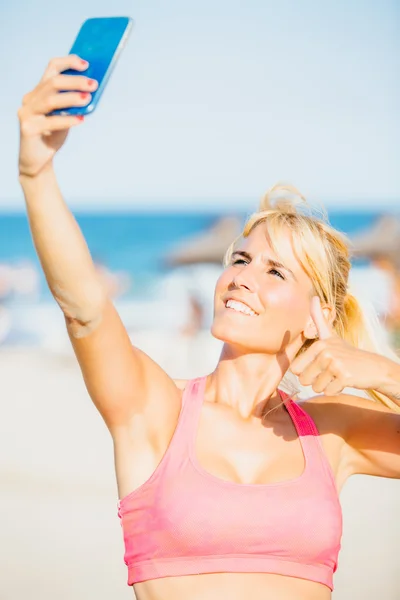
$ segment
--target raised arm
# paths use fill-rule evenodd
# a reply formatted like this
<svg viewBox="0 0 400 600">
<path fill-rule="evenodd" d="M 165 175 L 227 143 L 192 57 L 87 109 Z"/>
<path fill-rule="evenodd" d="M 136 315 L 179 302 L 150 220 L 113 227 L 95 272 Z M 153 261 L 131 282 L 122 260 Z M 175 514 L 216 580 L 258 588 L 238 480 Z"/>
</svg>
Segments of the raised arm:
<svg viewBox="0 0 400 600">
<path fill-rule="evenodd" d="M 97 88 L 97 83 L 83 76 L 60 75 L 62 71 L 69 68 L 85 71 L 86 65 L 75 55 L 51 61 L 39 85 L 24 98 L 19 114 L 21 133 L 19 169 L 21 185 L 24 193 L 33 241 L 49 287 L 64 315 L 71 340 L 89 393 L 111 432 L 129 423 L 139 413 L 149 428 L 150 436 L 162 428 L 167 438 L 174 427 L 180 407 L 180 394 L 174 383 L 164 371 L 139 349 L 134 348 L 124 327 L 99 278 L 84 238 L 60 191 L 53 168 L 53 158 L 66 139 L 69 129 L 82 123 L 78 116 L 47 116 L 53 109 L 89 104 L 91 91 Z M 74 90 L 60 94 L 59 90 Z"/>
</svg>

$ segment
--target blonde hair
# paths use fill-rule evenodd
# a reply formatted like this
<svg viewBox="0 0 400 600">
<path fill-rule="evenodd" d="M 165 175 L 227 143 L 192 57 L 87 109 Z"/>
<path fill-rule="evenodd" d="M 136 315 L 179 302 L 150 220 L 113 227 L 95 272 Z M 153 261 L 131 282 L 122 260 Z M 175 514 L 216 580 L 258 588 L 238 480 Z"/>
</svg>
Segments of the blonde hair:
<svg viewBox="0 0 400 600">
<path fill-rule="evenodd" d="M 261 222 L 268 226 L 268 237 L 272 247 L 279 255 L 279 249 L 282 230 L 288 228 L 291 233 L 294 250 L 297 258 L 314 285 L 314 293 L 319 296 L 322 303 L 335 310 L 335 318 L 332 324 L 336 334 L 357 348 L 382 354 L 399 363 L 398 357 L 384 340 L 377 317 L 372 314 L 368 316 L 358 300 L 348 289 L 348 282 L 351 265 L 350 244 L 345 235 L 335 229 L 329 224 L 327 216 L 323 210 L 313 210 L 296 188 L 288 185 L 275 185 L 262 198 L 259 210 L 249 217 L 240 236 L 227 251 L 224 263 L 229 263 L 237 241 L 248 236 Z M 367 390 L 368 395 L 375 400 L 394 410 L 399 410 L 397 404 L 385 396 L 373 390 Z M 307 340 L 299 353 L 305 351 L 315 340 Z M 292 387 L 286 377 L 286 385 Z"/>
</svg>

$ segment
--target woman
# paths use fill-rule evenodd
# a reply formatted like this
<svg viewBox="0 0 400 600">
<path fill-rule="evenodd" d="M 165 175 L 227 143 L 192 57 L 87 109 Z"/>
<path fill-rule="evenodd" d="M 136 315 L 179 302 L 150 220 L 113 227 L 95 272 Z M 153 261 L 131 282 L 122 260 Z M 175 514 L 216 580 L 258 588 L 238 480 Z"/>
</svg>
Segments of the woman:
<svg viewBox="0 0 400 600">
<path fill-rule="evenodd" d="M 249 220 L 241 240 L 232 248 L 226 268 L 216 285 L 213 335 L 225 343 L 215 372 L 190 382 L 174 381 L 156 364 L 132 344 L 98 277 L 84 239 L 61 196 L 52 163 L 70 128 L 80 123 L 77 117 L 46 116 L 52 109 L 87 104 L 96 83 L 85 78 L 60 75 L 67 68 L 85 70 L 85 66 L 76 55 L 51 61 L 40 84 L 25 97 L 19 113 L 21 126 L 20 173 L 34 243 L 52 293 L 64 313 L 67 328 L 90 395 L 112 434 L 129 579 L 139 600 L 230 599 L 322 600 L 330 598 L 341 538 L 341 513 L 337 494 L 353 472 L 400 478 L 400 368 L 396 361 L 373 352 L 358 304 L 346 289 L 350 266 L 347 246 L 339 234 L 323 222 L 297 211 L 288 194 L 272 209 L 268 194 L 260 211 Z M 296 404 L 279 387 L 289 367 L 303 385 L 311 385 L 316 396 Z M 372 391 L 375 401 L 342 393 L 346 386 Z"/>
</svg>

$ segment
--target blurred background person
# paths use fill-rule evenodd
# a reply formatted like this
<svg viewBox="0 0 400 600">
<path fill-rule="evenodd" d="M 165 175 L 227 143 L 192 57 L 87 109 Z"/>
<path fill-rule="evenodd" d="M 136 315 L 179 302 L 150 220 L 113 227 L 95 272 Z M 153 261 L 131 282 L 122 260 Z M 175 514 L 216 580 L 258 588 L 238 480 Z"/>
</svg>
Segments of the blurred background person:
<svg viewBox="0 0 400 600">
<path fill-rule="evenodd" d="M 400 352 L 400 216 L 392 214 L 384 214 L 378 216 L 370 229 L 354 237 L 353 242 L 355 255 L 370 260 L 371 269 L 376 269 L 382 278 L 374 292 L 377 299 L 376 308 L 387 331 L 392 345 L 396 351 Z"/>
<path fill-rule="evenodd" d="M 97 273 L 104 286 L 107 294 L 110 298 L 115 299 L 121 297 L 129 291 L 132 284 L 131 278 L 129 274 L 123 271 L 113 271 L 109 268 L 98 258 L 94 257 L 94 262 Z"/>
</svg>

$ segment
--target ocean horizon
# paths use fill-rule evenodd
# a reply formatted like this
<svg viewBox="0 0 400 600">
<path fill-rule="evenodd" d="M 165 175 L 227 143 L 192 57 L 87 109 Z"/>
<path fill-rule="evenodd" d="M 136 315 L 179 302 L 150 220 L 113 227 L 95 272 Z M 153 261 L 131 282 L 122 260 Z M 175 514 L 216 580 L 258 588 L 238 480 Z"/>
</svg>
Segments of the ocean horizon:
<svg viewBox="0 0 400 600">
<path fill-rule="evenodd" d="M 166 211 L 133 210 L 131 206 L 129 211 L 73 211 L 96 264 L 129 284 L 115 301 L 122 317 L 129 329 L 180 328 L 188 309 L 188 295 L 190 289 L 196 289 L 206 300 L 207 310 L 211 311 L 213 287 L 221 267 L 217 265 L 207 265 L 192 267 L 169 267 L 167 258 L 175 249 L 184 247 L 185 243 L 210 228 L 222 217 L 234 216 L 243 221 L 251 211 L 217 210 Z M 22 212 L 3 212 L 0 216 L 0 292 L 2 283 L 1 276 L 10 269 L 15 273 L 16 291 L 1 295 L 0 304 L 7 308 L 12 325 L 12 329 L 1 343 L 18 344 L 42 343 L 44 322 L 47 332 L 51 331 L 55 338 L 63 339 L 63 323 L 57 306 L 50 293 L 33 246 L 26 214 Z M 363 296 L 370 297 L 378 308 L 386 304 L 387 285 L 380 275 L 364 261 L 353 261 L 353 279 Z M 361 231 L 368 230 L 383 211 L 379 210 L 336 210 L 328 213 L 331 224 L 350 238 Z M 34 293 L 24 294 L 27 281 L 34 281 Z"/>
<path fill-rule="evenodd" d="M 234 212 L 248 213 L 256 210 L 262 194 L 253 196 L 241 197 L 220 196 L 200 197 L 196 196 L 174 197 L 92 197 L 65 197 L 67 203 L 74 214 L 121 213 L 127 213 L 131 214 L 159 211 L 163 213 L 209 213 L 214 214 Z M 368 213 L 383 212 L 400 213 L 400 198 L 357 197 L 341 198 L 323 197 L 316 199 L 312 196 L 308 201 L 311 207 L 322 207 L 327 213 Z M 14 198 L 0 198 L 0 219 L 3 215 L 14 214 L 22 214 L 26 212 L 22 195 Z"/>
<path fill-rule="evenodd" d="M 158 279 L 167 272 L 166 257 L 176 248 L 200 233 L 207 230 L 221 218 L 227 216 L 235 216 L 243 222 L 251 211 L 227 210 L 203 210 L 175 211 L 167 210 L 163 211 L 135 210 L 131 208 L 125 211 L 109 210 L 103 212 L 83 210 L 73 212 L 82 230 L 93 257 L 97 262 L 113 271 L 126 272 L 132 279 L 133 285 L 128 295 L 132 297 L 147 297 L 156 284 Z M 47 288 L 32 242 L 26 214 L 21 212 L 8 212 L 0 214 L 0 263 L 13 264 L 24 262 L 32 263 L 40 274 L 40 296 L 48 298 Z M 341 210 L 327 212 L 332 225 L 350 237 L 371 227 L 382 211 L 369 209 L 361 211 Z"/>
</svg>

